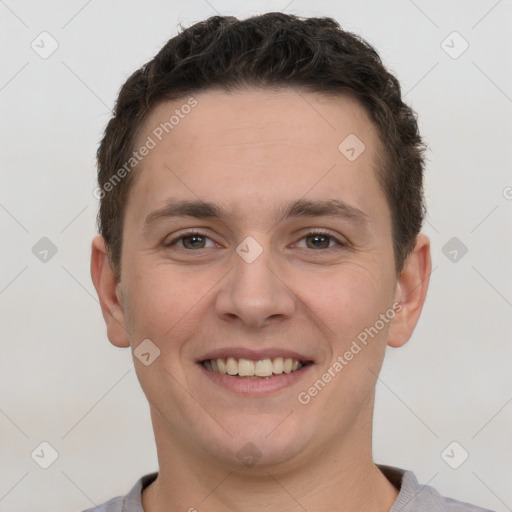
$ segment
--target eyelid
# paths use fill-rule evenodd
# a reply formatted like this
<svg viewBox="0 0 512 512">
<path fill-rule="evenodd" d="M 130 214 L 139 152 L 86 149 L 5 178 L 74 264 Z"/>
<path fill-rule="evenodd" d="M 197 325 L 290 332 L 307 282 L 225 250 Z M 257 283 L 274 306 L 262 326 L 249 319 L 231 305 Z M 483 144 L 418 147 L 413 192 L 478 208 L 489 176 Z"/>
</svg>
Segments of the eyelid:
<svg viewBox="0 0 512 512">
<path fill-rule="evenodd" d="M 300 241 L 309 236 L 313 236 L 318 235 L 327 237 L 334 241 L 338 246 L 343 247 L 348 247 L 350 244 L 346 238 L 339 235 L 327 229 L 321 228 L 308 228 L 308 230 L 300 237 L 298 241 Z M 327 249 L 322 249 L 325 251 L 330 249 L 334 249 L 334 246 Z"/>
<path fill-rule="evenodd" d="M 199 228 L 190 228 L 187 230 L 183 231 L 176 235 L 174 235 L 171 241 L 167 242 L 166 243 L 164 239 L 164 246 L 169 247 L 175 244 L 183 238 L 194 235 L 199 235 L 209 239 L 213 241 L 213 240 L 206 232 Z"/>
<path fill-rule="evenodd" d="M 350 242 L 346 239 L 327 229 L 323 228 L 306 228 L 306 230 L 294 244 L 294 245 L 298 242 L 309 236 L 313 236 L 318 235 L 327 237 L 334 241 L 339 247 L 350 247 Z M 199 228 L 190 228 L 173 237 L 170 242 L 164 242 L 164 247 L 170 247 L 174 245 L 183 238 L 194 235 L 198 235 L 207 238 L 216 243 L 205 231 Z M 323 252 L 336 247 L 330 247 L 326 249 L 319 249 L 318 252 Z M 193 250 L 188 250 L 191 252 L 196 252 Z"/>
</svg>

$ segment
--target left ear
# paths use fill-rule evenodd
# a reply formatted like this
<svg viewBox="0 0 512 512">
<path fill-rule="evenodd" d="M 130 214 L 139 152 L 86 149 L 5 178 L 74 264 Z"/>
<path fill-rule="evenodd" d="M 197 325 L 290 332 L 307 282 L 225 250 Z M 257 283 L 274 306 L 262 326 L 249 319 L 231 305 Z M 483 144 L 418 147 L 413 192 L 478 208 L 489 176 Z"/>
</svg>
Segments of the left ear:
<svg viewBox="0 0 512 512">
<path fill-rule="evenodd" d="M 418 322 L 425 300 L 431 272 L 430 239 L 424 235 L 419 235 L 416 239 L 416 243 L 414 248 L 407 258 L 397 281 L 395 300 L 399 305 L 395 308 L 395 317 L 391 323 L 388 335 L 388 345 L 395 348 L 403 345 L 409 340 Z"/>
</svg>

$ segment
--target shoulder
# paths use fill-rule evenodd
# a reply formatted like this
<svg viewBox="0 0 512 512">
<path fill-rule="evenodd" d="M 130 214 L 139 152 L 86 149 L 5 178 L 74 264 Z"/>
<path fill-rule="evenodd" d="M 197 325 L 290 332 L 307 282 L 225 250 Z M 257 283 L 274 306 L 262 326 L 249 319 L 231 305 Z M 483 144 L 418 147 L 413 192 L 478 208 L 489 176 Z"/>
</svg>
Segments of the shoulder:
<svg viewBox="0 0 512 512">
<path fill-rule="evenodd" d="M 123 508 L 125 497 L 121 496 L 113 498 L 102 504 L 93 507 L 82 512 L 123 512 Z"/>
<path fill-rule="evenodd" d="M 487 509 L 468 503 L 445 497 L 432 487 L 427 485 L 420 485 L 417 480 L 413 472 L 389 466 L 378 465 L 379 469 L 390 481 L 394 485 L 399 489 L 399 494 L 393 507 L 390 512 L 494 512 Z"/>
<path fill-rule="evenodd" d="M 115 497 L 101 504 L 88 509 L 82 512 L 144 512 L 142 506 L 142 490 L 156 479 L 157 474 L 156 472 L 144 476 L 139 479 L 132 488 L 127 495 Z"/>
</svg>

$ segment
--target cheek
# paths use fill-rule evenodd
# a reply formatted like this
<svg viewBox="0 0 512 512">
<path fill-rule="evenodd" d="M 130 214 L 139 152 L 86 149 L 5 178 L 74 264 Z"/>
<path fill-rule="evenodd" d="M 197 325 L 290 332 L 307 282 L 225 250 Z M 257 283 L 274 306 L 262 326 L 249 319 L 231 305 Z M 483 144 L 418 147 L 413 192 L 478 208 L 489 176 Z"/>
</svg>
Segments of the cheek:
<svg viewBox="0 0 512 512">
<path fill-rule="evenodd" d="M 179 346 L 175 342 L 191 336 L 198 328 L 198 320 L 197 316 L 202 310 L 204 301 L 208 301 L 209 295 L 214 289 L 220 278 L 216 273 L 205 271 L 174 271 L 167 265 L 151 265 L 148 260 L 146 264 L 132 265 L 127 281 L 130 299 L 130 306 L 127 312 L 127 319 L 131 328 L 132 339 L 134 344 L 140 343 L 142 339 L 149 338 L 162 350 L 175 349 Z"/>
<path fill-rule="evenodd" d="M 356 334 L 362 329 L 375 321 L 387 306 L 387 295 L 382 282 L 382 275 L 374 268 L 369 265 L 347 264 L 339 267 L 334 271 L 320 275 L 309 274 L 305 285 L 297 288 L 296 292 L 303 301 L 322 321 L 331 337 L 341 340 L 348 340 L 350 336 Z M 296 282 L 305 282 L 297 276 Z"/>
</svg>

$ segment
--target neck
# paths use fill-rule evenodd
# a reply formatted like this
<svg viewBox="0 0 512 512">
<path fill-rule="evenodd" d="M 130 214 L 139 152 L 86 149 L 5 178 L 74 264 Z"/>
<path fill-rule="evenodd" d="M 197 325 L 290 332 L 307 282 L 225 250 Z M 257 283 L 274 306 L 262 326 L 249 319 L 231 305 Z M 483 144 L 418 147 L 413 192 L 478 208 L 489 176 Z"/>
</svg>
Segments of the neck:
<svg viewBox="0 0 512 512">
<path fill-rule="evenodd" d="M 371 413 L 361 428 L 361 424 L 330 444 L 328 448 L 314 457 L 309 457 L 306 464 L 289 464 L 286 468 L 274 466 L 235 469 L 207 463 L 205 457 L 197 458 L 166 434 L 162 422 L 152 413 L 158 450 L 159 472 L 157 479 L 143 491 L 142 500 L 144 512 L 206 511 L 211 512 L 231 511 L 258 512 L 263 508 L 268 512 L 297 512 L 307 510 L 337 510 L 344 512 L 363 510 L 370 512 L 389 512 L 398 495 L 398 491 L 373 463 L 371 449 Z"/>
</svg>

